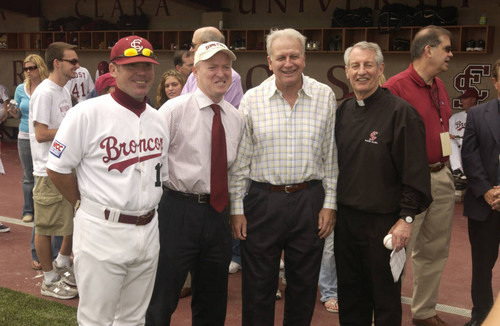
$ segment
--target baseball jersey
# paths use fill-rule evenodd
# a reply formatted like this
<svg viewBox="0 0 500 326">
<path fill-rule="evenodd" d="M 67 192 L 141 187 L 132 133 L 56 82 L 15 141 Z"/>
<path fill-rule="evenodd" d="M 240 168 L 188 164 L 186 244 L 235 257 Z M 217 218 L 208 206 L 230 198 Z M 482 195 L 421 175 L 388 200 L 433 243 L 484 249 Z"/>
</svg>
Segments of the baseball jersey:
<svg viewBox="0 0 500 326">
<path fill-rule="evenodd" d="M 449 120 L 449 131 L 450 135 L 463 137 L 466 125 L 467 114 L 465 111 L 461 111 L 452 115 Z M 459 142 L 461 145 L 461 138 L 459 138 L 460 142 Z"/>
<path fill-rule="evenodd" d="M 76 77 L 69 80 L 65 86 L 67 88 L 71 95 L 78 99 L 79 103 L 86 100 L 87 96 L 94 88 L 94 83 L 87 69 L 83 67 L 80 67 L 75 71 Z"/>
<path fill-rule="evenodd" d="M 59 173 L 69 174 L 75 167 L 81 196 L 108 207 L 131 212 L 149 210 L 156 207 L 162 195 L 162 181 L 167 179 L 168 166 L 166 159 L 169 141 L 166 127 L 157 111 L 149 106 L 139 115 L 118 103 L 110 93 L 102 96 L 85 101 L 72 109 L 58 130 L 51 148 L 47 167 Z"/>
<path fill-rule="evenodd" d="M 35 90 L 32 95 L 29 105 L 29 123 L 28 121 L 30 143 L 33 162 L 33 174 L 36 176 L 47 176 L 46 170 L 46 166 L 49 154 L 49 149 L 51 145 L 50 141 L 40 143 L 36 140 L 33 122 L 37 122 L 48 126 L 48 129 L 58 129 L 67 112 L 71 107 L 71 97 L 67 89 L 60 86 L 46 78 Z"/>
</svg>

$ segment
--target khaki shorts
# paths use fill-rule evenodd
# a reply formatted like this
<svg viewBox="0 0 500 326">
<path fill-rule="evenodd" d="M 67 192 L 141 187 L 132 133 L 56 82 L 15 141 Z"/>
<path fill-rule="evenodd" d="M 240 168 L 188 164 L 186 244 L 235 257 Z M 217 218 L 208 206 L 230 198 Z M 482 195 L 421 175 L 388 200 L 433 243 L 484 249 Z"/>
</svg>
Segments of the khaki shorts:
<svg viewBox="0 0 500 326">
<path fill-rule="evenodd" d="M 73 206 L 63 196 L 57 189 L 48 177 L 43 177 L 35 176 L 35 185 L 33 190 L 33 194 L 35 217 L 35 234 L 39 235 L 56 236 L 67 236 L 73 234 L 73 221 L 74 213 Z"/>
</svg>

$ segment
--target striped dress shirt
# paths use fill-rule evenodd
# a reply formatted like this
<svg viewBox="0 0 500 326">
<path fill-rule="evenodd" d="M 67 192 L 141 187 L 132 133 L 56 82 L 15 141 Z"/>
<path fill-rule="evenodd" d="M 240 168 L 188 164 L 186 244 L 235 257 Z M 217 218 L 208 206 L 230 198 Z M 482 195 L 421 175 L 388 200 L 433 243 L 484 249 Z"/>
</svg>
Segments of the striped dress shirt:
<svg viewBox="0 0 500 326">
<path fill-rule="evenodd" d="M 324 208 L 336 209 L 336 184 L 338 172 L 336 147 L 334 137 L 336 101 L 335 96 L 330 87 L 302 74 L 303 86 L 298 92 L 298 98 L 292 108 L 276 87 L 275 76 L 270 77 L 260 85 L 247 91 L 241 102 L 240 107 L 245 119 L 245 130 L 239 146 L 236 160 L 230 170 L 229 179 L 229 186 L 231 205 L 231 214 L 243 214 L 243 199 L 252 180 L 277 185 L 288 185 L 313 180 L 321 180 L 325 191 Z"/>
</svg>

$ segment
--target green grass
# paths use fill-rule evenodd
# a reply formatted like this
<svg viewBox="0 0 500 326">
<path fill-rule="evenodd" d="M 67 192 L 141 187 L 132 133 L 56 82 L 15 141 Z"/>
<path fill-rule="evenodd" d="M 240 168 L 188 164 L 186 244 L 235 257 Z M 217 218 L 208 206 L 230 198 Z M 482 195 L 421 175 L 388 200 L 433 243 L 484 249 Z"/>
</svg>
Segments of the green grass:
<svg viewBox="0 0 500 326">
<path fill-rule="evenodd" d="M 54 301 L 46 300 L 27 294 L 0 287 L 0 326 L 68 326 L 77 325 L 76 318 L 76 308 L 65 305 Z"/>
</svg>

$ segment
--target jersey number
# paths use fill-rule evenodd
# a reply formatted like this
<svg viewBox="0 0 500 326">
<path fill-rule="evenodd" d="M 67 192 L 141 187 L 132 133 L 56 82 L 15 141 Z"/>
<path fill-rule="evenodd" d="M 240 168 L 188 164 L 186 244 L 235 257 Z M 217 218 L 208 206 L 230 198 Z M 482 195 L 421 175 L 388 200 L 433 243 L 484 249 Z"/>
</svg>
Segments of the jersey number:
<svg viewBox="0 0 500 326">
<path fill-rule="evenodd" d="M 161 187 L 162 183 L 161 182 L 160 175 L 160 171 L 162 166 L 163 165 L 159 163 L 155 166 L 156 174 L 156 178 L 155 187 Z"/>
<path fill-rule="evenodd" d="M 78 87 L 78 84 L 75 84 L 72 90 L 72 96 L 73 94 L 76 98 L 80 98 Z M 82 83 L 80 83 L 81 90 L 82 94 L 81 97 L 86 97 L 84 85 L 83 81 Z"/>
</svg>

